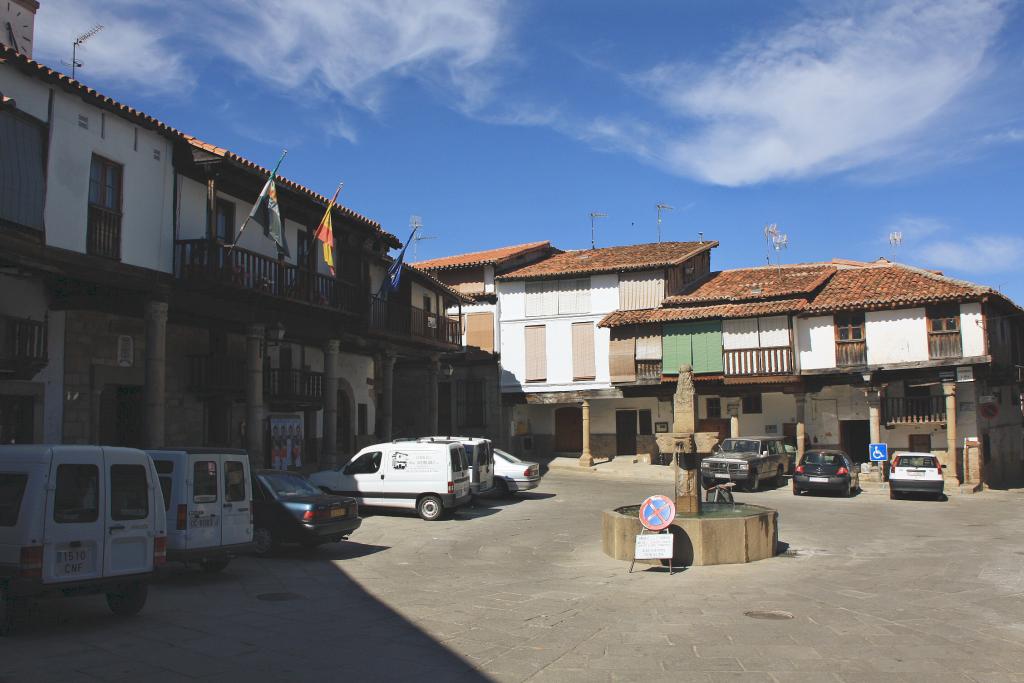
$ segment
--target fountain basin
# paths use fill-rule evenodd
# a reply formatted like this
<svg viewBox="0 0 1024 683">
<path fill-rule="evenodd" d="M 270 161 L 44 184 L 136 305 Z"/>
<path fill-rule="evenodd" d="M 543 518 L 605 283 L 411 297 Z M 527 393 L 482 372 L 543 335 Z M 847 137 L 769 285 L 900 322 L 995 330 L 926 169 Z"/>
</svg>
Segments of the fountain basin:
<svg viewBox="0 0 1024 683">
<path fill-rule="evenodd" d="M 673 536 L 674 564 L 678 566 L 704 566 L 722 564 L 747 563 L 775 556 L 778 535 L 777 510 L 756 505 L 738 503 L 734 505 L 705 503 L 701 516 L 678 515 L 668 529 Z M 643 529 L 638 516 L 639 506 L 626 506 L 603 512 L 602 527 L 602 544 L 604 553 L 614 559 L 632 561 L 636 537 Z M 637 564 L 668 565 L 668 560 L 636 560 Z"/>
</svg>

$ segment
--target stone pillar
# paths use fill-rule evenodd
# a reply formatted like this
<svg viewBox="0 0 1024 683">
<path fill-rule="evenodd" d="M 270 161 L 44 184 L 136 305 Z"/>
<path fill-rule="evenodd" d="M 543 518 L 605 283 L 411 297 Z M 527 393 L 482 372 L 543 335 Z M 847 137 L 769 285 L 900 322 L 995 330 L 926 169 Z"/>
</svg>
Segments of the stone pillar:
<svg viewBox="0 0 1024 683">
<path fill-rule="evenodd" d="M 438 433 L 438 425 L 439 419 L 438 415 L 439 401 L 439 396 L 438 379 L 440 371 L 440 364 L 438 356 L 432 356 L 427 367 L 427 392 L 428 402 L 427 409 L 428 415 L 427 428 L 428 434 L 435 435 Z"/>
<path fill-rule="evenodd" d="M 384 441 L 390 441 L 393 437 L 393 394 L 395 355 L 390 352 L 386 351 L 378 357 L 381 365 L 380 374 L 382 386 L 379 393 L 380 401 L 377 407 L 380 415 L 380 433 L 377 437 Z"/>
<path fill-rule="evenodd" d="M 730 418 L 730 438 L 736 438 L 740 437 L 740 430 L 739 415 L 731 415 Z"/>
<path fill-rule="evenodd" d="M 148 301 L 145 305 L 145 334 L 146 338 L 144 399 L 145 405 L 145 431 L 144 442 L 147 448 L 157 448 L 165 446 L 166 398 L 166 335 L 168 304 L 162 301 Z"/>
<path fill-rule="evenodd" d="M 590 400 L 584 399 L 582 403 L 582 453 L 578 460 L 579 466 L 590 467 L 594 465 L 594 459 L 591 452 L 590 439 Z"/>
<path fill-rule="evenodd" d="M 945 464 L 947 473 L 952 476 L 956 476 L 958 465 L 957 407 L 956 382 L 943 382 L 942 387 L 945 398 L 946 414 L 946 443 L 947 456 Z M 966 484 L 969 479 L 968 471 L 963 471 L 959 482 Z"/>
<path fill-rule="evenodd" d="M 881 395 L 881 390 L 877 387 L 869 387 L 864 389 L 868 408 L 870 443 L 881 443 L 881 413 L 880 409 Z M 876 464 L 882 480 L 888 480 L 888 463 Z M 872 468 L 875 469 L 876 463 L 872 463 Z M 848 454 L 856 458 L 857 454 Z"/>
<path fill-rule="evenodd" d="M 331 339 L 324 345 L 324 400 L 321 455 L 323 465 L 337 465 L 338 457 L 337 442 L 338 400 L 339 376 L 337 362 L 340 344 L 339 340 Z"/>
<path fill-rule="evenodd" d="M 246 329 L 247 372 L 246 385 L 246 445 L 251 465 L 255 468 L 265 467 L 264 438 L 264 423 L 263 361 L 265 337 L 265 326 L 260 324 L 250 324 Z"/>
<path fill-rule="evenodd" d="M 795 433 L 797 451 L 796 456 L 796 462 L 800 463 L 804 456 L 806 445 L 806 394 L 801 392 L 794 395 L 795 402 L 796 422 L 796 435 Z"/>
</svg>

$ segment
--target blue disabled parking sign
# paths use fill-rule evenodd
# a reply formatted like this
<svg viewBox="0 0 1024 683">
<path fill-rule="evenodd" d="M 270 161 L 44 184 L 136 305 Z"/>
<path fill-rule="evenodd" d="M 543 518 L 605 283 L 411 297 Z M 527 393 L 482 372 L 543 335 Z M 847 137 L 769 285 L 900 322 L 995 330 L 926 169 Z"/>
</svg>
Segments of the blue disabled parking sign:
<svg viewBox="0 0 1024 683">
<path fill-rule="evenodd" d="M 869 457 L 871 462 L 884 462 L 888 460 L 888 449 L 886 443 L 873 443 L 869 445 Z"/>
</svg>

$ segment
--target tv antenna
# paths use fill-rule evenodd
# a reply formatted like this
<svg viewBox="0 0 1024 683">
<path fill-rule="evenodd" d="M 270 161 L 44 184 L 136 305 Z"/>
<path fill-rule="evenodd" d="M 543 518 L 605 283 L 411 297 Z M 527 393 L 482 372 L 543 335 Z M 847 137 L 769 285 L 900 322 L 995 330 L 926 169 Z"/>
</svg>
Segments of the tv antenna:
<svg viewBox="0 0 1024 683">
<path fill-rule="evenodd" d="M 889 241 L 892 251 L 892 258 L 893 262 L 896 262 L 896 255 L 898 247 L 901 246 L 903 239 L 902 231 L 893 231 L 889 233 Z"/>
<path fill-rule="evenodd" d="M 600 218 L 607 217 L 607 213 L 601 212 L 596 212 L 592 211 L 589 215 L 591 220 L 591 248 L 596 249 L 595 231 L 596 219 Z"/>
<path fill-rule="evenodd" d="M 771 252 L 773 248 L 776 253 L 776 263 L 780 280 L 782 279 L 781 262 L 779 252 L 788 246 L 788 235 L 779 231 L 777 224 L 770 224 L 765 226 L 764 233 L 768 249 L 767 254 L 767 260 L 769 267 L 771 264 Z"/>
<path fill-rule="evenodd" d="M 77 59 L 77 48 L 104 29 L 103 24 L 96 24 L 87 31 L 77 36 L 73 44 L 73 49 L 72 60 L 70 63 L 62 61 L 63 64 L 71 67 L 71 78 L 75 80 L 75 75 L 76 69 L 84 66 L 82 62 Z"/>
<path fill-rule="evenodd" d="M 674 207 L 668 205 L 660 202 L 656 204 L 657 214 L 657 240 L 660 244 L 662 240 L 661 234 L 662 214 L 662 210 L 669 211 L 674 210 Z"/>
</svg>

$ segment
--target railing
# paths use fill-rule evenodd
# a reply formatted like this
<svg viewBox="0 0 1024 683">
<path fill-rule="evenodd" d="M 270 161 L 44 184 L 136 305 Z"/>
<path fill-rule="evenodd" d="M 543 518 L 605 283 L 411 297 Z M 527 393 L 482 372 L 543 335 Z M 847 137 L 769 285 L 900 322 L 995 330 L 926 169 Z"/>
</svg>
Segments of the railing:
<svg viewBox="0 0 1024 683">
<path fill-rule="evenodd" d="M 323 387 L 324 373 L 305 370 L 295 370 L 270 369 L 264 371 L 264 385 L 265 399 L 270 402 L 303 403 L 301 404 L 320 403 L 323 399 Z"/>
<path fill-rule="evenodd" d="M 794 373 L 793 353 L 791 347 L 767 347 L 757 348 L 725 350 L 723 354 L 724 375 L 729 376 L 753 376 L 788 375 Z"/>
<path fill-rule="evenodd" d="M 925 396 L 923 397 L 884 397 L 883 402 L 883 417 L 886 424 L 911 424 L 944 422 L 946 418 L 946 404 L 944 396 Z"/>
<path fill-rule="evenodd" d="M 245 362 L 243 358 L 230 356 L 192 355 L 188 357 L 189 366 L 188 387 L 193 393 L 216 395 L 239 395 L 245 392 Z"/>
<path fill-rule="evenodd" d="M 95 205 L 89 204 L 88 209 L 87 234 L 87 254 L 120 260 L 121 246 L 121 214 Z"/>
<path fill-rule="evenodd" d="M 867 361 L 866 358 L 866 343 L 863 339 L 859 341 L 836 341 L 836 355 L 837 367 L 865 365 Z"/>
<path fill-rule="evenodd" d="M 213 283 L 231 288 L 256 292 L 271 296 L 359 314 L 362 300 L 358 286 L 248 250 L 202 239 L 176 241 L 176 278 L 198 282 Z"/>
<path fill-rule="evenodd" d="M 929 357 L 932 359 L 953 358 L 958 358 L 962 356 L 962 351 L 961 336 L 959 331 L 953 332 L 928 332 Z"/>
<path fill-rule="evenodd" d="M 637 381 L 660 381 L 662 376 L 662 360 L 635 360 L 635 372 Z"/>
<path fill-rule="evenodd" d="M 369 322 L 370 329 L 400 336 L 411 336 L 435 341 L 445 344 L 461 346 L 462 335 L 461 324 L 459 318 L 429 312 L 425 310 L 374 296 L 371 300 Z"/>
<path fill-rule="evenodd" d="M 11 316 L 0 315 L 0 360 L 14 363 L 37 364 L 46 364 L 48 358 L 47 353 L 47 325 L 45 321 L 39 321 Z"/>
</svg>

